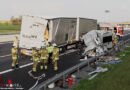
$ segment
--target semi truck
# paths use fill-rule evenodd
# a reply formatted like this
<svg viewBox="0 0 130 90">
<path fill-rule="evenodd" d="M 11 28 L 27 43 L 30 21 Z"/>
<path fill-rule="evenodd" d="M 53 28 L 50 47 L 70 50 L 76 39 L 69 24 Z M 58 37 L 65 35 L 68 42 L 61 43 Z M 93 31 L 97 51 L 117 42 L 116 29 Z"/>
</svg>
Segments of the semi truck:
<svg viewBox="0 0 130 90">
<path fill-rule="evenodd" d="M 81 39 L 82 36 L 92 30 L 98 29 L 97 28 L 97 20 L 93 19 L 83 18 L 77 17 L 79 18 L 70 18 L 66 17 L 50 18 L 51 19 L 45 18 L 34 16 L 29 16 L 25 15 L 27 16 L 22 16 L 22 21 L 20 37 L 19 47 L 21 48 L 21 53 L 27 55 L 31 55 L 31 50 L 34 46 L 35 47 L 38 49 L 41 47 L 43 42 L 48 42 L 57 44 L 57 45 L 60 49 L 61 53 L 62 52 L 73 47 L 73 48 L 78 46 L 77 45 L 80 43 Z"/>
</svg>

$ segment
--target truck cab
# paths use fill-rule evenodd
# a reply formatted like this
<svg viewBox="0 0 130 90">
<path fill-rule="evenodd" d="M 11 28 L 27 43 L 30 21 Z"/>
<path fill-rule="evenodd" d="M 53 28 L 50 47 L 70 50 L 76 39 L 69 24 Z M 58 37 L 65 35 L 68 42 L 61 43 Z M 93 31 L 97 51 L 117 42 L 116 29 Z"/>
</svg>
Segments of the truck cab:
<svg viewBox="0 0 130 90">
<path fill-rule="evenodd" d="M 117 27 L 114 27 L 114 31 L 117 36 L 119 40 L 121 39 L 124 33 L 123 27 L 119 26 L 115 26 Z"/>
</svg>

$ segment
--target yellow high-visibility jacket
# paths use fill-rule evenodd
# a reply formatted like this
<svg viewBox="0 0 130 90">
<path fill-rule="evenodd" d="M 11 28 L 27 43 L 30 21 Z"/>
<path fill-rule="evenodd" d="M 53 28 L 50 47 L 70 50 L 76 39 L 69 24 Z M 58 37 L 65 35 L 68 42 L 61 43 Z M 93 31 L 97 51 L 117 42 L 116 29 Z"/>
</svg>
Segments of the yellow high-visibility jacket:
<svg viewBox="0 0 130 90">
<path fill-rule="evenodd" d="M 48 53 L 52 53 L 54 48 L 53 46 L 49 46 L 47 47 Z"/>
</svg>

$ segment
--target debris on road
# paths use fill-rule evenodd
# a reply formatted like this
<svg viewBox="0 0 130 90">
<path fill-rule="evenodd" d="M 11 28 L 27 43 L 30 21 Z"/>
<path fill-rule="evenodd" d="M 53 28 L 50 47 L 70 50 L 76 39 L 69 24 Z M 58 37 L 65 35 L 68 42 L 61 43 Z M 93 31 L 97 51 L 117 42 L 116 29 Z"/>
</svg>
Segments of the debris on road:
<svg viewBox="0 0 130 90">
<path fill-rule="evenodd" d="M 106 56 L 105 60 L 107 63 L 108 64 L 116 64 L 122 62 L 122 60 L 120 58 L 112 56 Z"/>
<path fill-rule="evenodd" d="M 123 57 L 127 55 L 123 54 L 119 56 L 123 56 Z"/>
<path fill-rule="evenodd" d="M 108 71 L 108 68 L 97 67 L 97 69 L 96 70 L 89 73 L 88 75 L 94 74 L 95 73 L 104 72 Z"/>
<path fill-rule="evenodd" d="M 97 73 L 95 74 L 88 79 L 88 80 L 92 80 L 94 78 L 99 74 Z"/>
<path fill-rule="evenodd" d="M 104 72 L 108 71 L 108 68 L 97 67 L 97 69 L 96 70 L 89 73 L 88 74 L 88 75 L 92 75 L 88 80 L 91 80 L 97 76 L 100 72 Z M 93 74 L 94 74 L 95 75 L 93 75 Z"/>
<path fill-rule="evenodd" d="M 112 61 L 119 60 L 119 58 L 117 57 L 110 56 L 106 56 L 106 60 L 108 61 Z"/>
<path fill-rule="evenodd" d="M 121 60 L 117 60 L 115 61 L 109 61 L 108 64 L 114 64 L 121 63 L 123 61 Z"/>
</svg>

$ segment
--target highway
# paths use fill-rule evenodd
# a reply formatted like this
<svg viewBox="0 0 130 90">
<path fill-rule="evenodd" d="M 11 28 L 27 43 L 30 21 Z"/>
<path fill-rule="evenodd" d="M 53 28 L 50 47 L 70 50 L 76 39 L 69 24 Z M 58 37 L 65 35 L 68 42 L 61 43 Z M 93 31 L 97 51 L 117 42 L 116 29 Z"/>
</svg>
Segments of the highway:
<svg viewBox="0 0 130 90">
<path fill-rule="evenodd" d="M 2 84 L 8 84 L 8 80 L 10 79 L 11 80 L 13 84 L 18 84 L 21 86 L 18 86 L 23 88 L 23 90 L 27 90 L 35 84 L 36 80 L 35 80 L 31 77 L 29 76 L 28 71 L 32 70 L 32 65 L 33 61 L 29 58 L 20 58 L 19 61 L 19 65 L 22 66 L 18 69 L 14 71 L 12 71 L 11 66 L 12 59 L 11 58 L 11 51 L 12 43 L 10 42 L 6 42 L 4 43 L 0 43 L 0 73 L 2 77 Z M 72 52 L 66 52 L 68 53 L 61 56 L 60 55 L 60 59 L 58 63 L 59 69 L 57 72 L 53 70 L 53 65 L 51 64 L 49 65 L 48 70 L 44 71 L 46 70 L 41 71 L 40 68 L 39 64 L 38 66 L 38 70 L 36 74 L 34 75 L 37 76 L 38 76 L 44 73 L 45 73 L 46 76 L 42 79 L 40 80 L 38 84 L 54 76 L 59 73 L 64 71 L 73 66 L 79 63 L 80 63 L 80 58 L 79 60 L 80 56 L 76 53 L 78 52 L 76 51 Z M 123 38 L 122 39 L 123 41 L 129 39 L 130 39 L 130 32 L 128 31 L 129 32 L 125 32 L 125 34 Z"/>
<path fill-rule="evenodd" d="M 12 60 L 11 59 L 10 51 L 12 44 L 13 43 L 6 43 L 8 44 L 4 43 L 6 44 L 1 44 L 0 47 L 0 56 L 4 56 L 5 57 L 0 57 L 0 73 L 2 73 L 4 74 L 1 74 L 2 78 L 2 83 L 6 84 L 8 83 L 8 79 L 11 79 L 13 84 L 20 84 L 23 89 L 24 87 L 24 90 L 28 90 L 29 88 L 35 84 L 36 80 L 35 80 L 31 77 L 28 75 L 28 70 L 29 72 L 32 68 L 32 60 L 29 59 L 31 58 L 26 59 L 28 58 L 23 59 L 19 59 L 19 65 L 21 66 L 26 65 L 28 66 L 26 66 L 22 68 L 20 68 L 14 71 L 10 71 L 11 65 Z M 40 68 L 40 66 L 38 66 L 38 71 L 36 72 L 39 72 L 34 75 L 37 76 L 38 76 L 42 74 L 43 73 L 45 73 L 46 76 L 42 80 L 41 79 L 39 83 L 44 81 L 53 76 L 71 67 L 81 62 L 79 60 L 79 55 L 78 57 L 77 52 L 71 52 L 73 53 L 69 53 L 61 56 L 59 62 L 57 63 L 59 63 L 58 67 L 59 65 L 59 69 L 56 73 L 53 69 L 53 65 L 51 64 L 49 65 L 48 70 L 44 71 L 46 70 L 41 71 Z M 7 71 L 6 73 L 3 71 Z M 5 56 L 8 55 L 10 56 Z M 29 65 L 27 65 L 28 63 Z"/>
<path fill-rule="evenodd" d="M 124 32 L 124 37 L 121 39 L 124 40 L 130 39 L 130 30 L 128 31 L 129 30 L 125 31 Z"/>
</svg>

